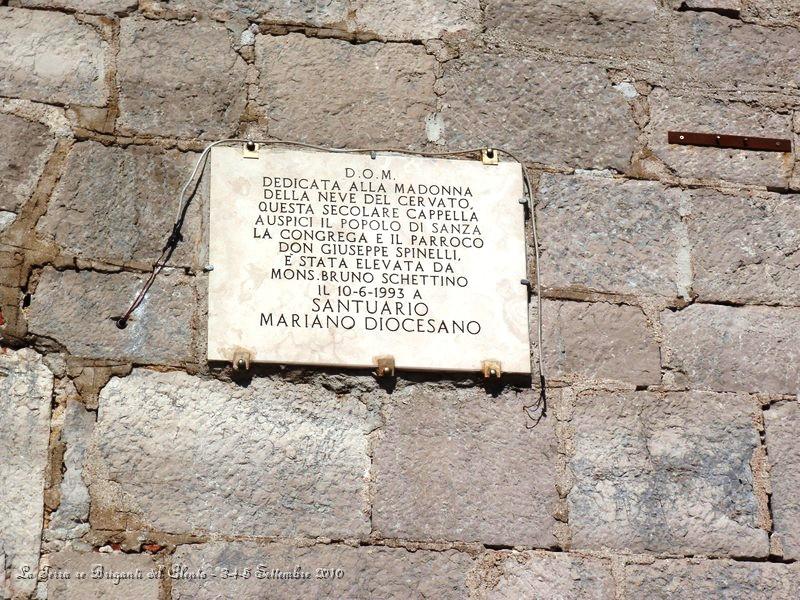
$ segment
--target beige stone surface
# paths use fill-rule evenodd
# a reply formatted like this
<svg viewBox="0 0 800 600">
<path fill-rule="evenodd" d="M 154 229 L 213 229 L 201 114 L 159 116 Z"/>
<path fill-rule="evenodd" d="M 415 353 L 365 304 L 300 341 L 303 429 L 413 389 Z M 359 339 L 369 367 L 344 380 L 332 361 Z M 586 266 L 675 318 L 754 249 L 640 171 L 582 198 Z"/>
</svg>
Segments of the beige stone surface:
<svg viewBox="0 0 800 600">
<path fill-rule="evenodd" d="M 544 332 L 544 358 L 548 375 L 552 378 L 563 380 L 617 380 L 642 385 L 653 385 L 661 382 L 659 349 L 653 331 L 649 328 L 644 314 L 639 307 L 606 303 L 568 302 L 545 300 L 543 304 Z M 535 322 L 535 307 L 531 322 Z"/>
<path fill-rule="evenodd" d="M 53 600 L 115 600 L 123 598 L 142 600 L 157 600 L 161 598 L 160 591 L 161 581 L 154 576 L 158 573 L 158 566 L 152 557 L 146 555 L 108 554 L 89 552 L 82 553 L 66 550 L 47 556 L 48 571 L 52 578 L 47 584 L 47 598 Z M 86 578 L 78 579 L 77 573 L 84 573 Z M 58 578 L 59 573 L 62 577 L 68 574 L 70 578 Z"/>
<path fill-rule="evenodd" d="M 723 180 L 754 185 L 786 187 L 792 170 L 791 157 L 783 153 L 764 152 L 668 144 L 667 131 L 680 131 L 766 137 L 786 138 L 791 128 L 791 115 L 776 112 L 748 103 L 686 95 L 656 87 L 649 96 L 650 120 L 646 128 L 648 149 L 677 176 L 698 179 Z"/>
<path fill-rule="evenodd" d="M 489 33 L 504 40 L 509 39 L 530 46 L 559 50 L 570 54 L 591 55 L 629 56 L 634 58 L 655 57 L 667 50 L 669 37 L 666 15 L 660 14 L 658 0 L 544 0 L 536 2 L 525 0 L 489 0 L 486 4 L 486 22 Z"/>
<path fill-rule="evenodd" d="M 47 468 L 50 410 L 54 376 L 43 363 L 40 355 L 29 349 L 14 351 L 3 348 L 0 354 L 0 408 L 2 415 L 0 422 L 0 559 L 4 558 L 2 571 L 9 570 L 3 597 L 21 598 L 33 592 L 36 584 L 35 576 L 38 569 L 43 513 L 43 496 L 45 472 Z M 23 577 L 32 574 L 33 578 Z"/>
<path fill-rule="evenodd" d="M 353 26 L 356 30 L 374 32 L 383 39 L 394 40 L 422 40 L 439 38 L 444 34 L 459 32 L 475 33 L 479 30 L 481 19 L 481 8 L 479 0 L 353 0 L 351 9 L 355 15 Z"/>
<path fill-rule="evenodd" d="M 743 4 L 742 17 L 747 20 L 752 20 L 769 24 L 773 24 L 788 25 L 796 27 L 800 26 L 800 6 L 793 0 L 743 0 Z"/>
<path fill-rule="evenodd" d="M 158 15 L 174 15 L 185 18 L 195 15 L 207 15 L 219 20 L 242 19 L 267 23 L 306 25 L 316 27 L 341 28 L 348 16 L 349 0 L 173 0 L 140 0 L 140 5 L 146 13 Z"/>
<path fill-rule="evenodd" d="M 800 210 L 797 195 L 755 193 L 725 194 L 711 190 L 693 190 L 691 194 L 691 217 L 687 220 L 692 249 L 692 264 L 694 272 L 693 291 L 701 301 L 757 304 L 761 303 L 795 305 L 800 304 Z"/>
<path fill-rule="evenodd" d="M 537 222 L 541 243 L 541 261 L 542 285 L 549 288 L 639 295 L 643 294 L 670 297 L 688 297 L 691 281 L 688 236 L 681 214 L 687 209 L 688 194 L 677 188 L 668 188 L 656 182 L 634 181 L 587 175 L 568 176 L 543 173 L 537 193 Z"/>
<path fill-rule="evenodd" d="M 42 273 L 27 313 L 30 333 L 54 340 L 75 356 L 135 361 L 139 363 L 178 364 L 192 359 L 192 334 L 191 324 L 196 302 L 191 279 L 173 271 L 162 272 L 124 330 L 118 329 L 114 318 L 122 315 L 138 293 L 148 275 L 128 273 L 111 274 L 92 271 L 59 271 L 47 266 Z"/>
<path fill-rule="evenodd" d="M 727 560 L 674 560 L 658 560 L 648 565 L 631 565 L 626 568 L 626 599 L 645 598 L 656 600 L 682 600 L 689 593 L 692 597 L 767 600 L 792 600 L 800 595 L 799 579 L 800 571 L 796 565 L 779 564 L 760 562 L 743 562 Z"/>
<path fill-rule="evenodd" d="M 201 600 L 267 597 L 273 599 L 301 600 L 323 598 L 345 598 L 356 600 L 379 598 L 390 600 L 434 598 L 445 600 L 460 600 L 469 594 L 466 579 L 474 559 L 468 554 L 452 550 L 444 551 L 417 550 L 412 552 L 402 548 L 377 547 L 371 546 L 353 547 L 338 543 L 300 547 L 285 543 L 259 545 L 252 543 L 212 543 L 200 545 L 186 545 L 179 547 L 173 558 L 173 566 L 180 565 L 192 572 L 222 573 L 225 568 L 230 574 L 236 569 L 251 568 L 251 576 L 246 579 L 226 579 L 209 577 L 204 580 L 178 579 L 173 584 L 173 600 Z M 272 571 L 293 572 L 297 566 L 300 572 L 311 574 L 309 578 L 296 580 L 276 578 Z M 326 576 L 329 571 L 333 572 L 334 578 Z"/>
<path fill-rule="evenodd" d="M 455 540 L 490 544 L 553 547 L 556 543 L 554 514 L 558 497 L 556 489 L 557 451 L 552 418 L 545 419 L 535 428 L 528 429 L 523 405 L 532 405 L 537 398 L 534 391 L 519 394 L 510 392 L 494 397 L 465 389 L 454 390 L 421 384 L 395 392 L 383 402 L 382 412 L 385 423 L 380 430 L 373 454 L 375 488 L 372 515 L 372 526 L 384 537 L 418 540 Z"/>
<path fill-rule="evenodd" d="M 49 157 L 55 145 L 54 137 L 46 125 L 7 114 L 0 114 L 0 210 L 14 212 L 30 197 Z"/>
<path fill-rule="evenodd" d="M 337 395 L 319 386 L 276 381 L 263 377 L 253 378 L 247 386 L 193 377 L 183 372 L 162 373 L 136 369 L 130 376 L 112 379 L 101 392 L 97 424 L 85 472 L 92 497 L 92 526 L 101 529 L 139 523 L 162 532 L 262 536 L 357 537 L 369 534 L 367 433 L 374 428 L 374 417 L 355 395 Z"/>
<path fill-rule="evenodd" d="M 800 322 L 800 313 L 797 309 L 760 306 L 736 307 L 732 306 L 696 304 L 675 312 L 665 310 L 661 316 L 664 338 L 662 349 L 665 368 L 672 372 L 678 383 L 697 389 L 793 394 L 797 393 L 800 380 L 798 326 Z"/>
<path fill-rule="evenodd" d="M 685 13 L 677 25 L 681 32 L 676 38 L 676 77 L 706 80 L 716 87 L 725 87 L 726 83 L 756 89 L 766 86 L 791 89 L 800 85 L 800 74 L 796 67 L 800 58 L 800 29 L 793 27 L 770 27 L 748 24 L 710 12 Z"/>
<path fill-rule="evenodd" d="M 212 148 L 209 259 L 214 268 L 209 275 L 208 359 L 228 362 L 243 348 L 255 362 L 373 367 L 378 356 L 392 355 L 397 368 L 480 371 L 484 360 L 500 361 L 503 372 L 530 373 L 530 349 L 527 316 L 527 288 L 519 283 L 526 277 L 524 212 L 518 201 L 523 192 L 520 165 L 508 161 L 495 166 L 472 161 L 396 156 L 351 155 L 262 148 L 258 159 L 242 158 L 242 146 Z M 269 218 L 280 219 L 310 217 L 310 222 L 270 223 Z M 337 185 L 336 200 L 324 191 Z M 418 256 L 435 248 L 436 255 Z M 364 279 L 346 279 L 355 273 Z"/>
<path fill-rule="evenodd" d="M 156 21 L 130 16 L 121 21 L 120 44 L 117 79 L 120 89 L 118 126 L 122 131 L 157 136 L 171 136 L 217 138 L 232 134 L 236 129 L 245 104 L 245 62 L 231 47 L 229 35 L 224 25 L 205 20 L 196 22 Z"/>
<path fill-rule="evenodd" d="M 754 421 L 757 407 L 747 396 L 698 392 L 658 394 L 649 392 L 593 392 L 579 395 L 571 419 L 573 452 L 569 466 L 575 481 L 568 495 L 570 529 L 573 549 L 606 549 L 627 553 L 669 553 L 764 557 L 769 553 L 768 533 L 759 527 L 759 509 L 750 462 L 761 445 Z"/>
<path fill-rule="evenodd" d="M 770 465 L 770 478 L 772 489 L 771 506 L 775 532 L 772 537 L 778 538 L 784 559 L 797 560 L 800 556 L 800 498 L 797 492 L 800 487 L 800 450 L 797 443 L 798 428 L 800 424 L 800 407 L 797 401 L 789 401 L 769 408 L 764 414 L 766 429 L 767 452 Z"/>
<path fill-rule="evenodd" d="M 112 147 L 88 141 L 77 143 L 71 150 L 61 178 L 44 215 L 37 224 L 37 230 L 42 236 L 54 239 L 64 252 L 83 258 L 121 264 L 133 262 L 149 266 L 159 256 L 175 222 L 178 193 L 197 159 L 196 153 L 165 150 L 149 146 Z M 181 230 L 184 239 L 177 247 L 169 264 L 200 267 L 202 218 L 205 199 L 201 192 L 192 199 Z M 94 173 L 95 177 L 88 177 L 86 173 Z"/>
<path fill-rule="evenodd" d="M 84 13 L 113 15 L 111 14 L 124 14 L 131 10 L 136 8 L 138 4 L 138 0 L 17 0 L 21 6 L 32 8 L 52 9 L 59 10 L 76 11 Z"/>
<path fill-rule="evenodd" d="M 520 552 L 503 551 L 491 557 L 489 571 L 474 597 L 481 600 L 517 600 L 521 598 L 528 598 L 586 600 L 610 600 L 615 598 L 615 583 L 611 571 L 610 561 L 568 553 Z"/>
<path fill-rule="evenodd" d="M 378 43 L 352 44 L 344 41 L 312 39 L 299 34 L 275 37 L 259 36 L 256 41 L 256 64 L 260 72 L 259 103 L 264 106 L 268 118 L 270 135 L 280 139 L 291 139 L 331 146 L 380 146 L 407 147 L 421 144 L 425 139 L 425 117 L 435 111 L 434 85 L 436 62 L 422 46 Z"/>
<path fill-rule="evenodd" d="M 637 134 L 632 113 L 622 92 L 612 87 L 605 70 L 595 65 L 587 64 L 559 63 L 550 60 L 529 58 L 505 52 L 471 53 L 446 63 L 441 83 L 442 124 L 441 143 L 448 148 L 463 148 L 487 146 L 501 146 L 519 154 L 521 159 L 541 163 L 589 168 L 613 168 L 619 171 L 627 170 Z"/>
<path fill-rule="evenodd" d="M 70 15 L 56 12 L 34 11 L 16 8 L 0 7 L 0 72 L 4 73 L 0 79 L 0 95 L 52 103 L 73 103 L 92 106 L 102 106 L 106 103 L 108 92 L 105 82 L 108 46 L 96 29 L 89 24 L 81 23 Z"/>
</svg>

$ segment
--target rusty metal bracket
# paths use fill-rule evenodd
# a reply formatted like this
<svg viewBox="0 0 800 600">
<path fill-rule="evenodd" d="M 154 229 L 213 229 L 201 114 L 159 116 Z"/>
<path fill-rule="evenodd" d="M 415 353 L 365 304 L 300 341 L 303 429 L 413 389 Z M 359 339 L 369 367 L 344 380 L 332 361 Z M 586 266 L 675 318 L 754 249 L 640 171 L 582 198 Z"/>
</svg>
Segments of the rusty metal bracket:
<svg viewBox="0 0 800 600">
<path fill-rule="evenodd" d="M 770 138 L 715 134 L 673 131 L 668 131 L 668 143 L 673 144 L 703 146 L 760 151 L 781 152 L 792 152 L 791 139 Z"/>
<path fill-rule="evenodd" d="M 234 370 L 244 372 L 249 371 L 251 366 L 252 356 L 250 351 L 243 349 L 236 349 L 233 354 L 232 363 Z"/>
<path fill-rule="evenodd" d="M 247 141 L 243 146 L 242 152 L 243 154 L 243 158 L 254 159 L 259 159 L 259 145 L 254 142 Z"/>
<path fill-rule="evenodd" d="M 493 378 L 498 379 L 502 376 L 501 362 L 494 360 L 483 360 L 482 363 L 482 369 L 483 375 L 485 379 L 491 379 Z"/>
<path fill-rule="evenodd" d="M 395 373 L 395 360 L 393 356 L 389 355 L 375 357 L 374 360 L 376 365 L 375 374 L 377 378 L 389 377 L 393 377 Z"/>
<path fill-rule="evenodd" d="M 484 165 L 499 165 L 499 152 L 494 148 L 486 148 L 481 151 L 481 160 Z"/>
</svg>

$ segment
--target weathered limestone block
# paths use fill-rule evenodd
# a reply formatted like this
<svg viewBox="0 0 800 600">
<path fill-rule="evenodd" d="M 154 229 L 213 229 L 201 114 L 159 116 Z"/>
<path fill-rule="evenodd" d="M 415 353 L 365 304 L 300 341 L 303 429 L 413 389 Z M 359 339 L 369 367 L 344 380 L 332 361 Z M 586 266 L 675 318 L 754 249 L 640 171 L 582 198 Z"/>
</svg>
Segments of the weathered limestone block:
<svg viewBox="0 0 800 600">
<path fill-rule="evenodd" d="M 741 307 L 695 304 L 677 312 L 663 311 L 661 318 L 665 338 L 663 344 L 664 366 L 674 372 L 680 383 L 686 383 L 696 388 L 724 391 L 742 391 L 781 394 L 795 394 L 800 388 L 800 309 L 757 306 Z"/>
<path fill-rule="evenodd" d="M 348 0 L 172 0 L 140 0 L 140 7 L 146 13 L 162 16 L 176 16 L 184 18 L 194 15 L 206 15 L 221 20 L 228 20 L 234 18 L 242 18 L 252 21 L 268 23 L 303 25 L 315 27 L 324 27 L 341 28 L 348 15 Z"/>
<path fill-rule="evenodd" d="M 21 6 L 35 8 L 57 9 L 62 9 L 92 14 L 105 14 L 109 15 L 118 14 L 123 14 L 135 9 L 138 3 L 137 0 L 16 0 Z"/>
<path fill-rule="evenodd" d="M 423 384 L 393 392 L 382 409 L 385 419 L 373 456 L 375 491 L 372 518 L 373 527 L 385 537 L 424 540 L 477 541 L 488 544 L 510 544 L 549 547 L 555 545 L 553 512 L 558 499 L 555 485 L 557 452 L 552 419 L 546 419 L 533 429 L 527 429 L 523 405 L 534 403 L 534 392 L 524 394 L 506 393 L 494 398 L 474 390 L 451 390 Z"/>
<path fill-rule="evenodd" d="M 542 48 L 555 49 L 566 53 L 594 56 L 601 55 L 641 57 L 654 56 L 661 51 L 662 57 L 668 40 L 667 14 L 660 18 L 658 0 L 546 0 L 535 2 L 527 0 L 489 0 L 486 7 L 486 19 L 488 32 L 502 38 L 520 42 Z"/>
<path fill-rule="evenodd" d="M 50 573 L 54 578 L 47 582 L 47 598 L 53 600 L 108 600 L 126 598 L 141 600 L 158 600 L 160 596 L 160 580 L 149 575 L 158 573 L 158 567 L 152 557 L 147 555 L 84 553 L 67 550 L 50 555 L 45 560 L 49 561 Z M 58 573 L 69 573 L 69 578 L 55 578 Z M 86 578 L 80 580 L 76 578 L 76 573 L 86 573 Z"/>
<path fill-rule="evenodd" d="M 693 190 L 689 234 L 693 250 L 692 261 L 694 272 L 693 291 L 701 301 L 800 305 L 800 206 L 798 202 L 800 196 L 772 194 L 729 195 L 711 190 Z"/>
<path fill-rule="evenodd" d="M 797 492 L 800 487 L 800 448 L 797 442 L 800 429 L 800 406 L 795 400 L 771 408 L 764 413 L 766 428 L 767 451 L 770 465 L 770 479 L 772 488 L 771 505 L 775 532 L 773 537 L 777 537 L 782 548 L 784 558 L 796 560 L 800 558 L 800 497 Z"/>
<path fill-rule="evenodd" d="M 49 527 L 45 534 L 47 540 L 63 540 L 79 538 L 89 530 L 88 520 L 90 500 L 89 493 L 82 475 L 85 454 L 95 420 L 95 414 L 89 411 L 78 401 L 69 398 L 66 408 L 61 438 L 66 447 L 64 455 L 64 471 L 61 483 L 61 499 L 58 509 L 52 514 Z"/>
<path fill-rule="evenodd" d="M 557 379 L 597 379 L 625 381 L 639 385 L 653 385 L 660 382 L 660 353 L 652 331 L 648 327 L 644 313 L 639 307 L 602 303 L 550 301 L 546 299 L 543 303 L 544 331 L 544 356 L 548 375 Z M 535 310 L 530 322 L 535 322 Z"/>
<path fill-rule="evenodd" d="M 593 176 L 569 176 L 543 173 L 538 191 L 537 214 L 541 243 L 542 284 L 547 288 L 585 290 L 623 294 L 652 294 L 670 297 L 688 296 L 691 279 L 687 231 L 681 217 L 689 194 L 677 188 L 668 188 L 656 182 L 622 180 Z"/>
<path fill-rule="evenodd" d="M 450 33 L 459 31 L 476 32 L 480 29 L 481 11 L 479 0 L 355 0 L 353 7 L 355 14 L 355 30 L 373 32 L 383 39 L 396 40 L 422 40 L 439 38 L 443 33 Z"/>
<path fill-rule="evenodd" d="M 623 552 L 703 553 L 758 557 L 769 554 L 768 533 L 759 527 L 759 511 L 750 463 L 760 443 L 754 420 L 755 406 L 747 397 L 699 392 L 658 394 L 647 392 L 595 392 L 577 397 L 572 418 L 574 453 L 569 463 L 575 482 L 568 495 L 569 517 L 573 549 L 610 549 Z"/>
<path fill-rule="evenodd" d="M 136 369 L 129 377 L 111 380 L 102 391 L 89 468 L 93 526 L 101 528 L 133 526 L 126 513 L 144 526 L 174 533 L 210 532 L 230 535 L 358 537 L 368 534 L 367 475 L 370 463 L 367 451 L 367 432 L 373 427 L 366 406 L 354 396 L 339 396 L 321 387 L 255 378 L 246 387 L 193 377 L 181 372 L 160 373 Z"/>
<path fill-rule="evenodd" d="M 118 317 L 128 308 L 147 276 L 128 273 L 110 274 L 88 271 L 59 271 L 47 266 L 43 271 L 27 312 L 30 333 L 53 339 L 64 346 L 69 353 L 78 356 L 132 361 L 140 363 L 176 364 L 192 360 L 192 333 L 191 322 L 196 302 L 190 278 L 171 271 L 162 272 L 148 293 L 146 299 L 131 318 L 126 329 L 118 329 L 112 317 Z"/>
<path fill-rule="evenodd" d="M 679 177 L 699 179 L 720 179 L 734 182 L 765 186 L 786 187 L 792 170 L 792 159 L 789 154 L 667 144 L 667 134 L 669 130 L 784 138 L 791 130 L 791 114 L 783 114 L 748 104 L 694 96 L 684 96 L 673 94 L 662 88 L 655 88 L 649 96 L 651 118 L 646 128 L 647 146 L 651 152 Z"/>
<path fill-rule="evenodd" d="M 53 238 L 63 251 L 85 259 L 94 259 L 119 264 L 135 261 L 150 266 L 160 254 L 176 218 L 177 196 L 197 158 L 196 153 L 182 153 L 175 150 L 166 151 L 150 146 L 107 147 L 95 142 L 81 142 L 74 146 L 69 156 L 61 179 L 50 201 L 47 212 L 39 221 L 37 231 Z M 201 209 L 203 194 L 199 193 L 193 198 L 181 231 L 185 240 L 178 245 L 170 263 L 198 267 L 201 248 Z"/>
<path fill-rule="evenodd" d="M 488 574 L 484 576 L 475 598 L 481 600 L 518 600 L 524 598 L 586 600 L 611 600 L 615 598 L 615 586 L 609 561 L 567 553 L 529 552 L 503 552 L 491 557 L 492 564 Z"/>
<path fill-rule="evenodd" d="M 173 569 L 184 567 L 189 574 L 195 572 L 218 573 L 226 567 L 231 573 L 236 568 L 250 567 L 250 579 L 225 579 L 209 577 L 204 580 L 178 579 L 172 583 L 172 600 L 210 600 L 218 598 L 262 598 L 267 588 L 270 598 L 298 600 L 328 598 L 404 600 L 410 598 L 435 598 L 445 600 L 459 600 L 470 595 L 465 579 L 474 561 L 469 555 L 458 551 L 433 551 L 369 546 L 353 547 L 341 544 L 327 544 L 299 547 L 277 542 L 261 546 L 252 543 L 212 543 L 200 545 L 184 545 L 177 549 L 172 561 Z M 273 571 L 292 572 L 298 567 L 310 578 L 289 580 L 276 577 Z M 341 578 L 318 578 L 316 569 L 341 570 Z"/>
<path fill-rule="evenodd" d="M 279 37 L 259 36 L 256 42 L 256 63 L 260 71 L 260 101 L 267 109 L 270 136 L 336 146 L 380 145 L 407 146 L 422 144 L 425 139 L 425 117 L 435 110 L 434 85 L 436 62 L 422 46 L 377 43 L 355 44 L 333 39 L 311 39 L 298 33 Z"/>
<path fill-rule="evenodd" d="M 683 32 L 675 38 L 676 47 L 677 75 L 690 79 L 700 79 L 722 88 L 731 83 L 757 88 L 764 86 L 796 88 L 800 83 L 800 71 L 796 68 L 800 58 L 800 29 L 792 27 L 767 27 L 745 23 L 710 12 L 684 13 L 680 26 Z"/>
<path fill-rule="evenodd" d="M 687 598 L 714 598 L 760 600 L 792 600 L 800 596 L 800 569 L 797 564 L 790 565 L 761 562 L 747 562 L 724 560 L 706 560 L 698 559 L 686 560 L 672 559 L 668 560 L 658 560 L 648 565 L 630 565 L 626 567 L 626 599 L 646 598 L 650 600 L 681 600 Z"/>
<path fill-rule="evenodd" d="M 48 127 L 39 123 L 35 123 L 14 115 L 0 114 L 0 210 L 14 212 L 30 197 L 49 157 L 55 145 L 55 140 Z"/>
<path fill-rule="evenodd" d="M 56 12 L 34 11 L 0 6 L 0 74 L 0 95 L 53 103 L 74 103 L 93 106 L 103 106 L 106 102 L 108 92 L 105 81 L 107 44 L 91 25 L 78 22 L 73 16 Z"/>
<path fill-rule="evenodd" d="M 43 515 L 43 495 L 45 472 L 47 467 L 50 426 L 49 422 L 53 380 L 52 374 L 42 362 L 41 356 L 29 349 L 15 351 L 4 349 L 0 353 L 0 403 L 2 410 L 0 421 L 0 558 L 5 555 L 4 565 L 9 571 L 5 597 L 21 597 L 32 592 L 36 584 L 35 576 L 38 566 Z M 35 574 L 33 579 L 18 578 L 26 568 L 28 574 Z"/>
<path fill-rule="evenodd" d="M 245 62 L 231 47 L 228 33 L 224 25 L 209 21 L 185 22 L 147 20 L 137 17 L 122 19 L 121 24 L 118 78 L 120 89 L 120 113 L 118 124 L 123 132 L 162 136 L 205 137 L 222 137 L 235 131 L 245 103 Z"/>
<path fill-rule="evenodd" d="M 628 167 L 637 135 L 632 113 L 622 92 L 612 87 L 604 69 L 592 64 L 563 64 L 498 53 L 469 55 L 446 63 L 441 84 L 442 91 L 442 141 L 450 148 L 465 148 L 479 146 L 502 146 L 519 153 L 521 159 L 549 164 L 601 168 L 610 167 L 624 172 Z"/>
</svg>

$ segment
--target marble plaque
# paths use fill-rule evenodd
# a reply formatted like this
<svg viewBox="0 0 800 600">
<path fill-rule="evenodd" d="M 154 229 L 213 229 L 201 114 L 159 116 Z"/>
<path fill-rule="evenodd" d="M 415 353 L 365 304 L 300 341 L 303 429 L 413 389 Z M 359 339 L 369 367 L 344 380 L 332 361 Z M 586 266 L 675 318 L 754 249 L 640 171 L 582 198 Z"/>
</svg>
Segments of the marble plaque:
<svg viewBox="0 0 800 600">
<path fill-rule="evenodd" d="M 520 282 L 527 277 L 521 166 L 511 161 L 489 166 L 478 160 L 436 159 L 387 154 L 369 155 L 260 148 L 256 159 L 245 157 L 241 146 L 213 147 L 210 158 L 210 253 L 208 335 L 208 360 L 232 361 L 235 352 L 248 352 L 254 362 L 360 367 L 374 367 L 377 357 L 392 356 L 398 369 L 480 371 L 484 360 L 499 361 L 503 372 L 530 373 L 530 359 L 527 287 Z"/>
</svg>

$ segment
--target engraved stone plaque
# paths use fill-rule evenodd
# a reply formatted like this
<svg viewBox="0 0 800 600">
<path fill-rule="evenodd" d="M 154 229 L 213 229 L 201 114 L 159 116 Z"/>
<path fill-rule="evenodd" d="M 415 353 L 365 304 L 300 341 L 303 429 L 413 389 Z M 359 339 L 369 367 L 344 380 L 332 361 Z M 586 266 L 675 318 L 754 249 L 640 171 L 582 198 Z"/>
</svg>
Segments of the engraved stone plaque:
<svg viewBox="0 0 800 600">
<path fill-rule="evenodd" d="M 530 373 L 527 287 L 520 282 L 527 277 L 521 166 L 511 161 L 489 166 L 477 160 L 437 159 L 391 154 L 370 155 L 260 148 L 254 157 L 246 157 L 242 146 L 213 147 L 210 158 L 210 252 L 208 336 L 208 360 L 231 361 L 235 353 L 247 352 L 253 362 L 361 367 L 375 366 L 377 357 L 392 356 L 398 369 L 480 371 L 484 360 L 498 361 L 503 372 Z"/>
</svg>

